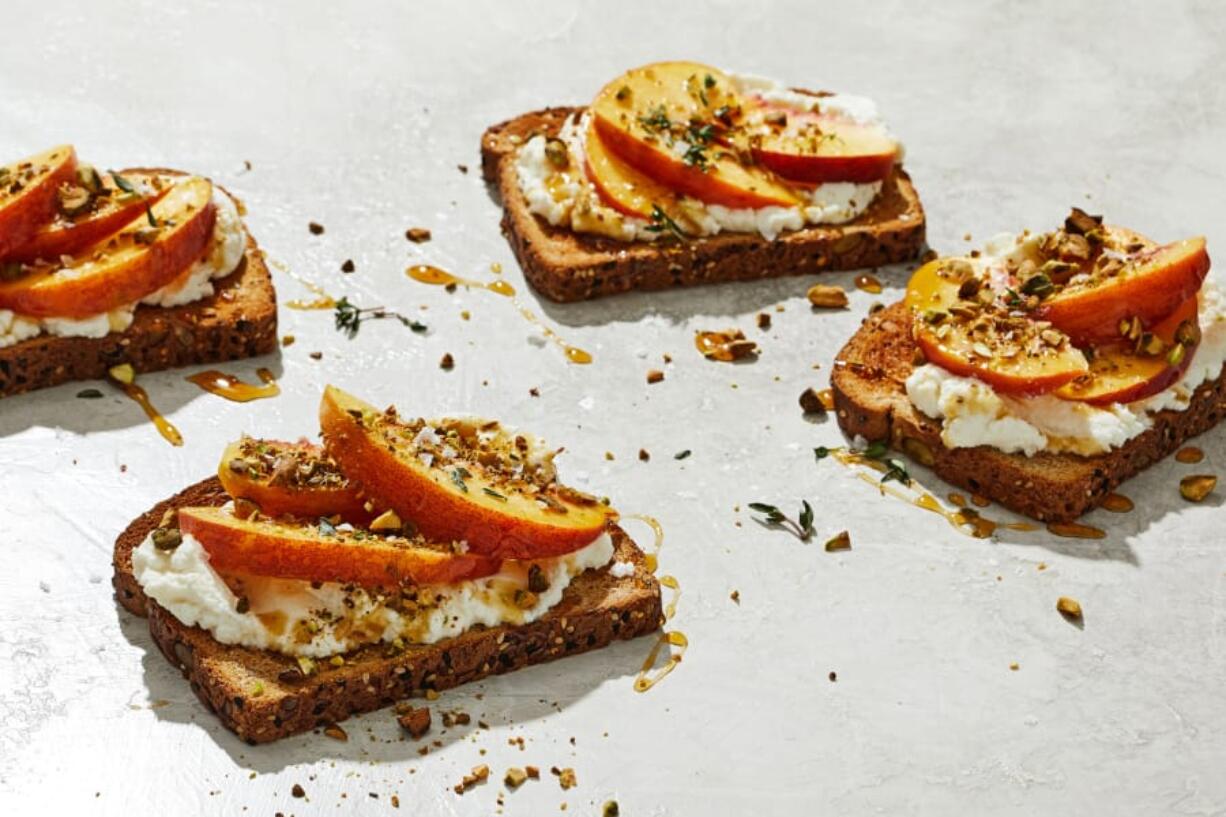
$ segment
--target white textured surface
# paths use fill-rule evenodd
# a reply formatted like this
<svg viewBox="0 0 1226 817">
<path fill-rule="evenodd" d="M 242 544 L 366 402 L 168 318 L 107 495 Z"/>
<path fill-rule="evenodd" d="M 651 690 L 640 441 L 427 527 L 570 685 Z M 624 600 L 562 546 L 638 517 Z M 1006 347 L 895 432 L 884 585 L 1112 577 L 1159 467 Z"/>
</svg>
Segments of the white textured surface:
<svg viewBox="0 0 1226 817">
<path fill-rule="evenodd" d="M 937 250 L 963 251 L 962 235 L 1050 225 L 1074 202 L 1164 239 L 1206 231 L 1212 248 L 1226 246 L 1224 16 L 1212 2 L 1126 10 L 1113 3 L 966 3 L 960 12 L 930 4 L 719 4 L 707 12 L 657 4 L 436 5 L 290 4 L 65 3 L 7 2 L 0 62 L 0 156 L 15 157 L 67 139 L 102 166 L 167 165 L 209 174 L 247 200 L 250 226 L 273 257 L 363 303 L 428 309 L 429 336 L 371 323 L 352 343 L 333 331 L 329 314 L 282 311 L 282 329 L 299 339 L 278 358 L 227 367 L 250 377 L 259 363 L 281 371 L 283 397 L 237 406 L 199 392 L 173 371 L 143 381 L 187 437 L 183 449 L 166 446 L 126 399 L 75 400 L 76 384 L 0 403 L 0 755 L 0 812 L 84 813 L 349 813 L 490 814 L 501 786 L 495 780 L 459 798 L 449 788 L 476 763 L 575 767 L 580 785 L 564 793 L 550 774 L 507 796 L 504 814 L 594 814 L 612 796 L 626 813 L 1220 814 L 1226 811 L 1226 570 L 1219 500 L 1192 508 L 1174 499 L 1177 476 L 1226 463 L 1226 434 L 1208 435 L 1204 465 L 1160 464 L 1126 487 L 1140 508 L 1128 516 L 1091 515 L 1111 536 L 1098 544 L 1012 532 L 995 543 L 960 537 L 938 517 L 885 500 L 830 461 L 816 467 L 809 448 L 841 441 L 834 423 L 805 423 L 795 405 L 802 386 L 825 382 L 832 356 L 874 299 L 858 292 L 846 314 L 810 315 L 801 278 L 542 309 L 569 339 L 595 353 L 592 367 L 568 366 L 494 294 L 421 288 L 400 274 L 407 262 L 424 259 L 478 277 L 496 260 L 521 284 L 478 172 L 477 141 L 485 125 L 539 106 L 585 100 L 620 69 L 656 58 L 692 56 L 737 69 L 871 95 L 904 142 Z M 661 562 L 685 587 L 675 622 L 693 642 L 683 666 L 646 696 L 632 692 L 631 677 L 651 643 L 643 640 L 443 694 L 434 711 L 458 706 L 493 729 L 452 731 L 423 759 L 385 711 L 347 722 L 348 744 L 310 735 L 251 749 L 217 725 L 152 645 L 143 622 L 117 611 L 109 593 L 111 542 L 147 506 L 210 471 L 223 443 L 241 431 L 286 437 L 312 431 L 318 390 L 328 380 L 425 416 L 465 409 L 531 427 L 568 449 L 562 472 L 633 510 L 657 514 L 669 534 Z M 821 535 L 848 527 L 855 549 L 835 556 L 756 526 L 732 506 L 756 499 L 793 507 L 805 496 L 816 504 Z M 693 330 L 737 324 L 763 343 L 758 362 L 736 366 L 703 362 L 689 343 Z M 1052 608 L 1061 593 L 1081 599 L 1086 629 L 1067 625 Z M 664 383 L 647 387 L 643 375 L 667 350 L 675 358 Z M 785 304 L 768 333 L 751 328 L 754 312 Z M 407 226 L 431 227 L 435 240 L 418 248 L 402 238 Z M 907 271 L 883 271 L 895 298 Z M 303 293 L 278 273 L 281 301 Z M 447 350 L 458 360 L 450 374 L 436 366 Z M 309 219 L 327 225 L 325 236 L 308 235 Z M 311 800 L 290 799 L 296 781 Z"/>
</svg>

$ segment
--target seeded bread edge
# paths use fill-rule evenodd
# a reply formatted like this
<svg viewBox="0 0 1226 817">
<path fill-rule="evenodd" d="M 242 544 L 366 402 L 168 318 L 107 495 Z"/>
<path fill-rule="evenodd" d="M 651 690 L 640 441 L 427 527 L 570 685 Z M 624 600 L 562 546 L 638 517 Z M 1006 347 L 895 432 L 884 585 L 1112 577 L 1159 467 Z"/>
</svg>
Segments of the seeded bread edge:
<svg viewBox="0 0 1226 817">
<path fill-rule="evenodd" d="M 911 312 L 901 301 L 869 317 L 839 353 L 831 380 L 838 423 L 846 434 L 872 440 L 883 440 L 926 466 L 948 482 L 988 498 L 1008 508 L 1044 522 L 1070 522 L 1098 505 L 1122 482 L 1178 449 L 1185 441 L 1214 427 L 1226 416 L 1226 372 L 1196 388 L 1189 407 L 1183 411 L 1164 410 L 1153 415 L 1153 427 L 1108 453 L 1089 457 L 1041 452 L 1032 457 L 1006 453 L 986 446 L 948 449 L 941 440 L 942 421 L 922 415 L 911 403 L 905 392 L 905 381 L 912 371 L 917 347 L 911 336 Z"/>
<path fill-rule="evenodd" d="M 148 617 L 151 635 L 166 658 L 183 672 L 195 694 L 226 727 L 251 744 L 263 743 L 341 721 L 352 715 L 378 709 L 428 690 L 441 690 L 655 632 L 663 621 L 659 586 L 637 545 L 619 528 L 614 528 L 615 559 L 634 564 L 633 576 L 614 578 L 607 569 L 585 571 L 570 584 L 558 605 L 533 624 L 474 629 L 431 645 L 412 646 L 392 656 L 383 645 L 348 652 L 339 668 L 320 661 L 318 671 L 304 678 L 294 660 L 272 652 L 222 645 L 200 628 L 186 626 L 142 594 L 131 572 L 131 552 L 160 521 L 167 510 L 194 504 L 221 505 L 228 499 L 219 481 L 213 476 L 161 502 L 132 522 L 117 539 L 113 558 L 116 598 L 131 612 Z"/>
<path fill-rule="evenodd" d="M 916 259 L 925 246 L 925 215 L 918 196 L 907 173 L 898 167 L 884 183 L 882 192 L 864 214 L 847 224 L 808 227 L 767 240 L 758 235 L 727 233 L 684 242 L 625 242 L 552 226 L 530 212 L 519 187 L 513 157 L 518 146 L 535 134 L 556 135 L 567 117 L 583 112 L 581 107 L 555 107 L 529 113 L 490 127 L 480 140 L 484 180 L 497 191 L 505 210 L 501 226 L 529 283 L 546 297 L 559 302 L 573 302 L 635 290 L 651 290 L 736 280 L 752 280 L 825 271 L 860 269 Z"/>
<path fill-rule="evenodd" d="M 112 332 L 101 338 L 60 337 L 43 334 L 0 349 L 0 398 L 74 381 L 104 378 L 111 366 L 129 362 L 138 373 L 252 357 L 273 352 L 277 347 L 277 315 L 275 289 L 262 252 L 244 224 L 246 239 L 245 256 L 235 271 L 214 283 L 214 296 L 178 307 L 138 306 L 131 327 L 120 333 Z M 179 175 L 185 174 L 165 169 L 138 169 L 142 171 Z M 239 200 L 218 186 L 238 204 Z"/>
</svg>

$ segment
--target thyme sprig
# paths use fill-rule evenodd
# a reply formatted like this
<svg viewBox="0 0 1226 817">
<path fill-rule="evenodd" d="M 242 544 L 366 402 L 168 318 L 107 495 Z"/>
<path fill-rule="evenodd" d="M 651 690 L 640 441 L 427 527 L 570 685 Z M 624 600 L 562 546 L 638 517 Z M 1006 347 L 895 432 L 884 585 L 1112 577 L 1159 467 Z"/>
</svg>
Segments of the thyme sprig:
<svg viewBox="0 0 1226 817">
<path fill-rule="evenodd" d="M 813 511 L 807 500 L 802 500 L 801 509 L 796 520 L 789 518 L 776 506 L 759 502 L 752 502 L 748 504 L 749 508 L 764 515 L 764 520 L 757 520 L 762 524 L 774 528 L 786 530 L 803 542 L 809 541 L 815 533 L 813 525 L 814 517 Z"/>
<path fill-rule="evenodd" d="M 651 224 L 645 228 L 648 232 L 661 233 L 666 231 L 673 237 L 682 242 L 688 241 L 688 237 L 675 221 L 658 205 L 652 204 Z"/>
<path fill-rule="evenodd" d="M 360 307 L 350 302 L 347 297 L 343 297 L 336 303 L 334 315 L 336 330 L 344 332 L 351 340 L 358 334 L 361 324 L 369 320 L 387 319 L 391 318 L 399 321 L 413 332 L 423 332 L 429 329 L 426 325 L 392 310 L 387 309 L 381 306 L 373 307 Z"/>
</svg>

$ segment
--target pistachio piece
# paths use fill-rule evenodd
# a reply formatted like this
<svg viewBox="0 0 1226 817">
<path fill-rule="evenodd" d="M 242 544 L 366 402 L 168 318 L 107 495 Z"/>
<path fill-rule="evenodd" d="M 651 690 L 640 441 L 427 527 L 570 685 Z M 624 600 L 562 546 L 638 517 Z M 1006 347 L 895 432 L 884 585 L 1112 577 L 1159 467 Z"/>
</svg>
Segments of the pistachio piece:
<svg viewBox="0 0 1226 817">
<path fill-rule="evenodd" d="M 1186 354 L 1186 347 L 1181 344 L 1177 344 L 1170 349 L 1166 360 L 1171 367 L 1178 366 L 1182 361 Z"/>
<path fill-rule="evenodd" d="M 153 544 L 158 550 L 167 551 L 172 551 L 178 547 L 182 542 L 182 534 L 177 528 L 167 527 L 158 527 L 151 534 L 151 539 Z"/>
<path fill-rule="evenodd" d="M 827 409 L 822 399 L 821 394 L 816 388 L 810 387 L 802 392 L 799 399 L 799 403 L 802 409 L 805 414 L 826 415 Z"/>
<path fill-rule="evenodd" d="M 958 290 L 958 296 L 962 299 L 972 299 L 979 293 L 982 283 L 979 278 L 971 277 L 961 283 Z"/>
<path fill-rule="evenodd" d="M 79 163 L 76 170 L 77 183 L 83 187 L 91 193 L 96 194 L 100 193 L 104 190 L 104 186 L 101 177 L 94 166 L 87 164 L 83 164 Z"/>
<path fill-rule="evenodd" d="M 508 768 L 504 777 L 504 784 L 509 788 L 513 789 L 517 788 L 525 782 L 528 778 L 526 771 L 524 769 L 515 767 Z"/>
<path fill-rule="evenodd" d="M 1070 213 L 1066 218 L 1064 228 L 1068 233 L 1079 235 L 1086 235 L 1098 229 L 1102 223 L 1102 216 L 1091 215 L 1077 207 L 1073 207 Z"/>
<path fill-rule="evenodd" d="M 401 519 L 394 510 L 389 509 L 382 513 L 370 523 L 370 530 L 375 531 L 397 531 L 403 528 L 403 523 Z"/>
<path fill-rule="evenodd" d="M 233 512 L 235 517 L 241 520 L 248 520 L 258 515 L 260 508 L 252 501 L 245 498 L 236 498 L 234 501 L 234 508 Z"/>
<path fill-rule="evenodd" d="M 1217 477 L 1213 475 L 1190 475 L 1180 480 L 1180 494 L 1186 500 L 1192 502 L 1201 502 L 1216 488 Z"/>
<path fill-rule="evenodd" d="M 1079 621 L 1083 618 L 1083 612 L 1080 603 L 1075 599 L 1063 596 L 1058 598 L 1056 605 L 1056 609 L 1064 616 L 1069 619 Z"/>
<path fill-rule="evenodd" d="M 851 549 L 851 542 L 849 532 L 845 530 L 840 532 L 826 542 L 824 547 L 827 552 L 833 552 Z"/>
<path fill-rule="evenodd" d="M 58 189 L 57 193 L 60 212 L 69 216 L 74 216 L 88 209 L 93 199 L 93 194 L 85 187 L 73 184 L 65 184 Z"/>
<path fill-rule="evenodd" d="M 812 306 L 818 308 L 846 308 L 849 302 L 846 292 L 839 286 L 832 285 L 814 284 L 806 293 L 808 299 Z"/>
<path fill-rule="evenodd" d="M 244 460 L 240 458 L 232 458 L 227 464 L 228 469 L 233 473 L 241 475 L 248 473 L 249 469 L 248 463 Z"/>
<path fill-rule="evenodd" d="M 133 366 L 129 363 L 123 363 L 112 367 L 107 371 L 110 378 L 122 384 L 129 385 L 133 383 L 135 379 L 135 372 Z"/>
<path fill-rule="evenodd" d="M 1198 322 L 1194 320 L 1185 320 L 1180 323 L 1175 332 L 1175 339 L 1181 346 L 1192 346 L 1199 342 L 1201 337 L 1201 331 Z"/>
<path fill-rule="evenodd" d="M 535 607 L 539 600 L 537 594 L 531 591 L 522 589 L 517 589 L 514 594 L 513 602 L 516 607 L 522 610 L 527 610 Z"/>
<path fill-rule="evenodd" d="M 561 140 L 557 138 L 550 138 L 546 140 L 544 151 L 547 159 L 556 169 L 563 170 L 568 168 L 570 163 L 569 152 L 565 143 Z"/>
</svg>

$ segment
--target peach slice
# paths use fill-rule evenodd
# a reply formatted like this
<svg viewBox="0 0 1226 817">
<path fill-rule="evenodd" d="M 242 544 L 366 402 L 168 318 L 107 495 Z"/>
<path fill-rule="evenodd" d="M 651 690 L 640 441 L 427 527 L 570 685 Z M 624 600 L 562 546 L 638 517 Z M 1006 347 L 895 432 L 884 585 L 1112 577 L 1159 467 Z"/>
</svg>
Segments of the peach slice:
<svg viewBox="0 0 1226 817">
<path fill-rule="evenodd" d="M 928 360 L 960 376 L 979 378 L 1003 393 L 1038 394 L 1054 390 L 1087 372 L 1088 365 L 1083 353 L 1073 347 L 1066 335 L 1047 325 L 1012 313 L 1000 305 L 994 297 L 978 298 L 981 285 L 972 264 L 962 259 L 938 259 L 921 267 L 909 281 L 905 302 L 914 312 L 914 338 Z"/>
<path fill-rule="evenodd" d="M 719 141 L 719 134 L 741 103 L 728 76 L 714 68 L 692 62 L 661 62 L 630 70 L 603 88 L 591 106 L 594 127 L 606 148 L 624 162 L 673 191 L 710 203 L 734 208 L 791 207 L 801 202 L 795 192 L 760 168 L 744 161 Z"/>
<path fill-rule="evenodd" d="M 1147 333 L 1140 334 L 1132 346 L 1115 344 L 1097 349 L 1090 363 L 1089 372 L 1058 389 L 1054 394 L 1064 399 L 1081 401 L 1096 405 L 1133 402 L 1161 392 L 1178 381 L 1188 369 L 1199 344 L 1198 299 L 1194 297 L 1187 300 L 1170 316 L 1157 324 Z M 1151 353 L 1145 350 L 1151 343 L 1155 345 Z"/>
<path fill-rule="evenodd" d="M 20 278 L 0 284 L 0 307 L 26 316 L 80 318 L 102 313 L 137 301 L 173 280 L 204 253 L 213 231 L 216 213 L 212 200 L 212 185 L 207 179 L 192 177 L 175 185 L 164 198 L 112 236 L 79 252 L 65 263 L 41 263 L 29 266 Z"/>
<path fill-rule="evenodd" d="M 187 507 L 178 510 L 178 524 L 183 534 L 195 537 L 209 554 L 210 564 L 219 571 L 310 581 L 352 583 L 365 587 L 395 587 L 408 584 L 432 584 L 449 583 L 491 575 L 499 570 L 500 562 L 473 554 L 455 553 L 451 547 L 431 544 L 418 537 L 382 536 L 360 529 L 339 529 L 325 521 L 289 523 L 261 518 L 240 519 L 231 512 L 215 507 Z"/>
<path fill-rule="evenodd" d="M 840 117 L 764 104 L 753 107 L 746 116 L 744 126 L 753 145 L 753 152 L 760 164 L 788 181 L 809 184 L 836 182 L 866 183 L 885 179 L 892 171 L 898 156 L 898 146 L 882 126 L 862 124 Z"/>
<path fill-rule="evenodd" d="M 392 407 L 384 412 L 330 385 L 321 400 L 320 416 L 325 448 L 348 478 L 382 506 L 392 508 L 402 519 L 412 521 L 423 535 L 435 541 L 465 541 L 471 552 L 507 559 L 530 559 L 565 554 L 590 544 L 603 532 L 613 512 L 597 500 L 557 484 L 550 458 L 536 458 L 526 439 L 507 434 L 495 424 L 472 425 L 469 421 L 403 421 Z"/>
<path fill-rule="evenodd" d="M 59 210 L 53 220 L 43 225 L 28 241 L 12 250 L 5 259 L 27 263 L 42 259 L 51 260 L 74 254 L 114 233 L 143 213 L 146 207 L 161 199 L 171 185 L 164 183 L 147 197 L 138 192 L 129 192 L 119 188 L 111 174 L 100 175 L 91 167 L 80 165 L 77 169 L 78 182 L 85 183 L 60 186 L 64 191 L 89 194 L 84 198 L 84 205 L 79 211 L 65 202 L 71 200 L 61 196 Z M 155 174 L 134 172 L 121 175 L 123 182 L 131 185 L 143 185 L 161 179 Z M 89 190 L 86 184 L 96 187 L 96 191 Z"/>
<path fill-rule="evenodd" d="M 217 473 L 227 493 L 235 499 L 245 499 L 255 503 L 263 514 L 270 517 L 293 516 L 311 519 L 338 515 L 345 521 L 358 525 L 368 524 L 375 514 L 365 509 L 365 501 L 320 446 L 304 441 L 293 443 L 245 437 L 226 446 Z"/>
<path fill-rule="evenodd" d="M 61 184 L 72 180 L 77 161 L 75 151 L 71 145 L 62 145 L 0 168 L 0 258 L 7 259 L 11 250 L 29 240 L 41 226 L 54 218 L 57 207 L 57 192 Z"/>
<path fill-rule="evenodd" d="M 608 150 L 594 126 L 589 123 L 584 142 L 586 175 L 595 187 L 602 200 L 620 213 L 633 217 L 652 220 L 656 206 L 668 212 L 677 195 L 670 189 L 622 161 Z"/>
<path fill-rule="evenodd" d="M 1123 263 L 1106 274 L 1091 271 L 1089 279 L 1079 283 L 1071 282 L 1045 300 L 1035 312 L 1035 318 L 1048 320 L 1080 344 L 1106 343 L 1118 340 L 1121 322 L 1137 318 L 1145 328 L 1153 326 L 1198 292 L 1210 268 L 1210 261 L 1202 236 L 1140 251 L 1126 258 Z"/>
</svg>

